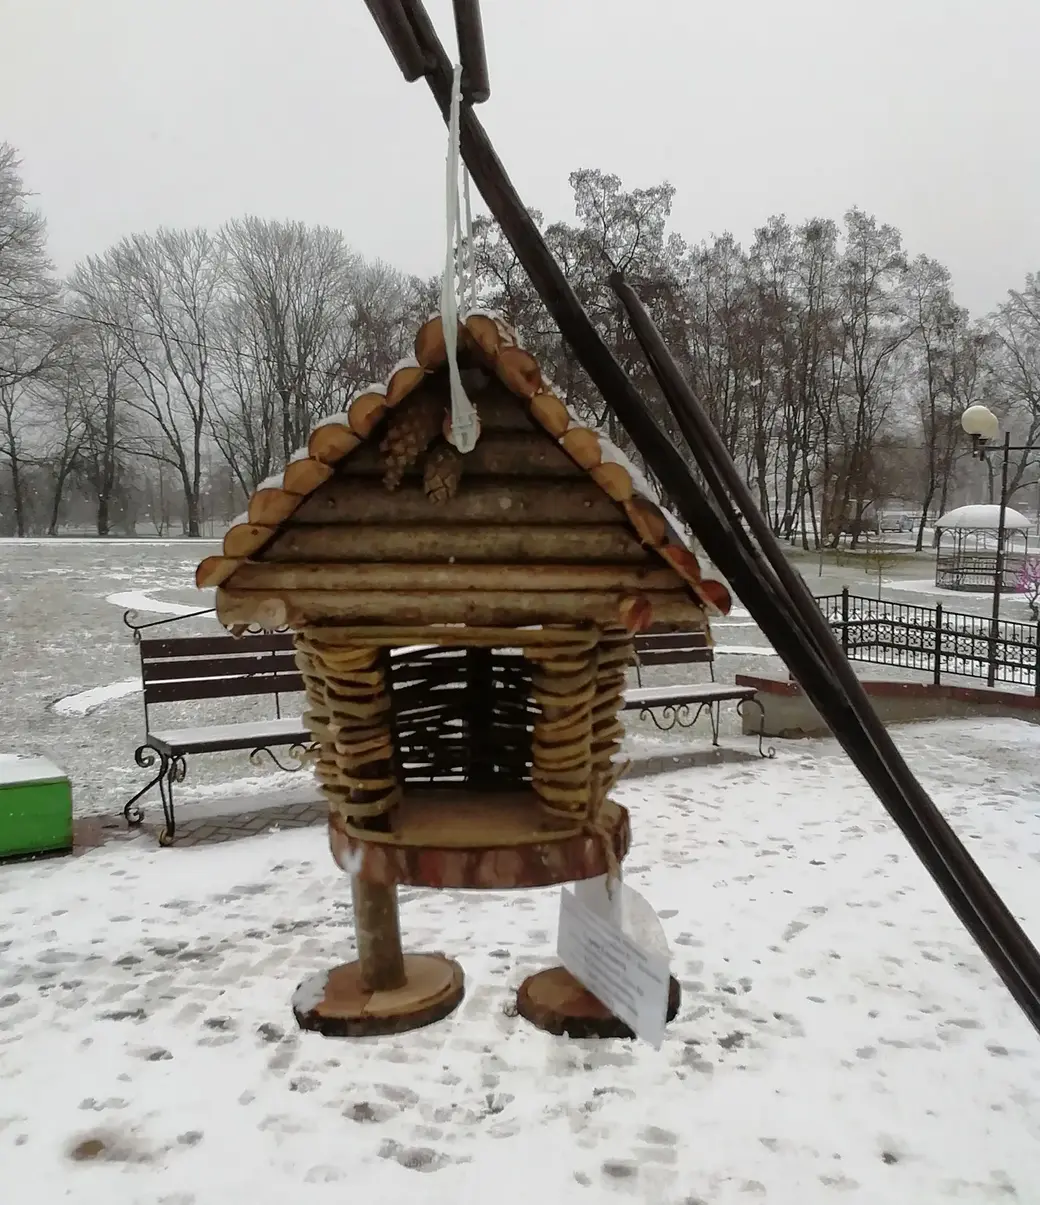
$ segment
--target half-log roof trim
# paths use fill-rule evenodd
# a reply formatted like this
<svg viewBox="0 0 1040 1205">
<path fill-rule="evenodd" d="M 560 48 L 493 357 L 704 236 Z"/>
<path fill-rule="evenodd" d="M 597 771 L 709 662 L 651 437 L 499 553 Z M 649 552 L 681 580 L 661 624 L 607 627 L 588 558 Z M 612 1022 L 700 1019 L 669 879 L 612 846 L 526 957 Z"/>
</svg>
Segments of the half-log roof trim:
<svg viewBox="0 0 1040 1205">
<path fill-rule="evenodd" d="M 460 325 L 459 350 L 497 378 L 512 397 L 523 400 L 525 413 L 622 512 L 636 538 L 677 575 L 690 597 L 710 614 L 724 614 L 730 607 L 729 593 L 721 582 L 703 578 L 698 561 L 674 519 L 660 506 L 647 482 L 625 454 L 606 437 L 582 423 L 542 371 L 536 359 L 518 343 L 515 332 L 496 315 L 473 310 Z M 385 384 L 371 384 L 353 394 L 346 412 L 327 416 L 312 430 L 307 447 L 294 452 L 283 471 L 261 482 L 250 497 L 247 511 L 233 521 L 224 537 L 222 555 L 208 557 L 197 566 L 196 583 L 199 588 L 245 584 L 228 580 L 273 542 L 300 506 L 349 464 L 352 454 L 366 443 L 385 416 L 447 365 L 447 357 L 440 317 L 433 317 L 420 328 L 415 340 L 415 355 L 395 364 Z M 529 588 L 542 591 L 544 584 L 535 579 Z M 630 627 L 642 626 L 634 616 Z M 584 560 L 579 552 L 573 563 Z"/>
</svg>

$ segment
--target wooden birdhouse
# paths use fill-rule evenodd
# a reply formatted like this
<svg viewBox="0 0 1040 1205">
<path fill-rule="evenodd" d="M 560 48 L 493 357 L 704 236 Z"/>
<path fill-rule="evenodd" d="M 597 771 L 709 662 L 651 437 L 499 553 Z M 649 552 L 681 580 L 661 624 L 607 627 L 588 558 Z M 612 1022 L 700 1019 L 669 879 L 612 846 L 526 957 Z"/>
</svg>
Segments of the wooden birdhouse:
<svg viewBox="0 0 1040 1205">
<path fill-rule="evenodd" d="M 224 539 L 223 555 L 205 559 L 196 572 L 199 587 L 216 587 L 217 616 L 232 632 L 251 626 L 293 629 L 316 748 L 316 771 L 329 804 L 330 843 L 337 862 L 352 874 L 360 961 L 332 972 L 296 1012 L 327 1032 L 368 1033 L 405 1028 L 446 1015 L 462 997 L 462 971 L 449 959 L 400 953 L 395 886 L 498 889 L 543 886 L 605 874 L 626 855 L 629 839 L 628 814 L 609 799 L 622 735 L 619 713 L 634 633 L 648 627 L 707 628 L 707 615 L 729 609 L 722 583 L 702 579 L 696 558 L 626 458 L 597 433 L 577 421 L 506 326 L 491 315 L 473 314 L 460 329 L 459 362 L 465 388 L 479 416 L 479 439 L 465 456 L 452 443 L 449 381 L 440 319 L 425 323 L 415 341 L 416 358 L 398 365 L 387 383 L 358 393 L 346 412 L 324 420 L 278 479 L 263 483 Z"/>
</svg>

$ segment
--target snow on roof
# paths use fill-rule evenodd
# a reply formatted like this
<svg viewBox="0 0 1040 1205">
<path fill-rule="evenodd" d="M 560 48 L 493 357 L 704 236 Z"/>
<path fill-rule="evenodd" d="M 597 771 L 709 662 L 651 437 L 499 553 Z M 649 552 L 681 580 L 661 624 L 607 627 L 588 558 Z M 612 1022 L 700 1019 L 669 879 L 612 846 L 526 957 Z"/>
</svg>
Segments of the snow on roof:
<svg viewBox="0 0 1040 1205">
<path fill-rule="evenodd" d="M 997 530 L 999 526 L 1000 506 L 995 504 L 979 504 L 959 507 L 940 517 L 936 523 L 936 528 L 979 530 Z M 1013 508 L 1007 507 L 1005 511 L 1005 530 L 1028 530 L 1032 525 L 1031 520 Z"/>
</svg>

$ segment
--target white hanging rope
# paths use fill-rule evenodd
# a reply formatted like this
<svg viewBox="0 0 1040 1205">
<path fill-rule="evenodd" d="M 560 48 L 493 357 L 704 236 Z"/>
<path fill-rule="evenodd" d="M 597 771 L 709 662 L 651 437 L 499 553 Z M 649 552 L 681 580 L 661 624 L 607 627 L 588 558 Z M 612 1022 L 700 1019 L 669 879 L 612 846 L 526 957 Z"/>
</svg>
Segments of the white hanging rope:
<svg viewBox="0 0 1040 1205">
<path fill-rule="evenodd" d="M 461 78 L 462 67 L 459 63 L 454 70 L 449 126 L 446 180 L 446 252 L 441 294 L 441 317 L 447 353 L 451 402 L 451 441 L 460 452 L 466 453 L 474 448 L 479 432 L 478 415 L 463 386 L 457 360 L 459 294 L 464 291 L 466 272 L 460 263 L 463 235 L 463 227 L 459 193 Z M 468 173 L 464 183 L 466 218 L 465 239 L 467 250 L 470 299 L 471 308 L 475 301 L 475 255 L 473 247 Z"/>
<path fill-rule="evenodd" d="M 473 227 L 469 171 L 463 164 L 463 186 L 465 210 L 465 240 L 467 251 L 467 262 L 466 267 L 469 290 L 469 310 L 475 310 L 477 303 L 477 285 L 476 278 L 475 245 L 473 235 Z"/>
</svg>

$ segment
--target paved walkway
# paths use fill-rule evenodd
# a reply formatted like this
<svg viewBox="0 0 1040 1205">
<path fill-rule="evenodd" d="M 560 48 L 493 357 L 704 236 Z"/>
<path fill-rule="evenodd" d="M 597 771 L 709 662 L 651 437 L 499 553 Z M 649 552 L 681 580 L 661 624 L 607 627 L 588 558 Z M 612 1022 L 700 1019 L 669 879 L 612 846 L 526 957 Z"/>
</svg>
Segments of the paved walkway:
<svg viewBox="0 0 1040 1205">
<path fill-rule="evenodd" d="M 326 822 L 327 806 L 323 801 L 259 808 L 192 818 L 190 804 L 177 819 L 175 847 L 185 847 L 220 844 L 253 836 L 274 829 L 300 828 Z M 161 808 L 157 806 L 145 812 L 145 820 L 137 828 L 129 828 L 122 816 L 88 816 L 74 822 L 74 855 L 112 842 L 142 840 L 157 841 L 163 825 Z"/>
<path fill-rule="evenodd" d="M 300 828 L 326 822 L 328 805 L 323 801 L 316 801 L 208 818 L 177 820 L 176 845 L 187 846 L 218 844 L 257 835 L 275 828 L 280 829 Z"/>
</svg>

